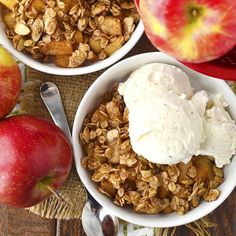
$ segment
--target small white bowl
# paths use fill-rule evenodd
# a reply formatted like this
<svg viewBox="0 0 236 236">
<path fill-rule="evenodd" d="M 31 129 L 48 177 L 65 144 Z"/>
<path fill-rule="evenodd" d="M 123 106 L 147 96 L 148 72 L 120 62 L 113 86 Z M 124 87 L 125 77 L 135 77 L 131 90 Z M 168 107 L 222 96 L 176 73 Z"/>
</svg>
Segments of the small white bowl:
<svg viewBox="0 0 236 236">
<path fill-rule="evenodd" d="M 5 30 L 5 26 L 2 20 L 1 15 L 1 5 L 0 7 L 0 44 L 1 44 L 18 59 L 25 64 L 39 71 L 51 74 L 60 75 L 65 75 L 69 76 L 86 74 L 101 70 L 113 64 L 119 60 L 127 54 L 136 44 L 142 35 L 144 31 L 144 27 L 142 21 L 140 20 L 136 28 L 128 42 L 125 44 L 118 50 L 109 57 L 105 59 L 91 64 L 86 66 L 82 66 L 77 68 L 62 68 L 58 67 L 52 63 L 42 63 L 32 58 L 31 56 L 18 51 L 14 48 L 11 41 L 6 37 Z"/>
<path fill-rule="evenodd" d="M 81 160 L 83 157 L 83 151 L 78 138 L 81 130 L 83 121 L 88 113 L 96 109 L 100 102 L 105 92 L 111 89 L 115 83 L 126 80 L 133 71 L 144 64 L 156 62 L 171 64 L 175 65 L 184 70 L 190 78 L 191 84 L 195 91 L 204 89 L 211 93 L 221 93 L 229 105 L 229 111 L 233 119 L 236 119 L 236 97 L 228 85 L 224 81 L 203 75 L 188 68 L 179 62 L 163 53 L 157 52 L 137 55 L 124 60 L 111 67 L 98 78 L 87 91 L 80 104 L 75 117 L 73 131 L 73 142 L 75 161 L 77 170 L 80 177 L 85 186 L 94 198 L 105 208 L 120 218 L 129 222 L 150 227 L 174 227 L 192 222 L 210 213 L 224 201 L 232 191 L 236 185 L 236 157 L 234 156 L 231 163 L 224 168 L 225 180 L 219 187 L 221 193 L 219 197 L 216 201 L 207 203 L 203 201 L 199 206 L 182 216 L 177 215 L 174 213 L 165 215 L 161 214 L 147 215 L 149 214 L 138 214 L 124 207 L 119 207 L 112 203 L 111 199 L 99 192 L 88 171 L 81 166 Z"/>
</svg>

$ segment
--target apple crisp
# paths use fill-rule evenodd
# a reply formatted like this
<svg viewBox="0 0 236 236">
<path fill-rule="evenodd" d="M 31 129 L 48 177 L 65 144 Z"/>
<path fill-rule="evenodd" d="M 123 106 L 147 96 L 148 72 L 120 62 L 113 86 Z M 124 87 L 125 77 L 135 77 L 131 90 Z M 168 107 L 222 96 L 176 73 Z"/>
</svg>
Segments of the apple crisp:
<svg viewBox="0 0 236 236">
<path fill-rule="evenodd" d="M 223 181 L 224 174 L 222 168 L 217 168 L 214 162 L 206 156 L 194 156 L 191 161 L 186 164 L 180 163 L 173 165 L 160 165 L 149 162 L 141 156 L 138 156 L 132 149 L 129 136 L 128 110 L 126 107 L 122 96 L 114 88 L 114 91 L 105 95 L 105 98 L 94 112 L 86 117 L 83 124 L 83 128 L 80 134 L 80 139 L 85 155 L 82 161 L 82 166 L 90 172 L 92 180 L 97 183 L 98 190 L 112 199 L 114 203 L 120 206 L 131 206 L 135 212 L 148 214 L 176 212 L 178 214 L 183 214 L 199 205 L 201 200 L 209 202 L 217 199 L 220 193 L 217 188 Z"/>
<path fill-rule="evenodd" d="M 136 10 L 134 2 L 129 0 L 66 0 L 62 1 L 58 0 L 17 0 L 12 13 L 8 11 L 3 13 L 3 20 L 7 26 L 6 33 L 8 38 L 12 40 L 14 48 L 25 53 L 32 55 L 33 58 L 46 62 L 53 62 L 60 67 L 78 67 L 87 62 L 93 62 L 107 58 L 124 45 L 130 38 L 139 20 L 139 16 Z"/>
</svg>

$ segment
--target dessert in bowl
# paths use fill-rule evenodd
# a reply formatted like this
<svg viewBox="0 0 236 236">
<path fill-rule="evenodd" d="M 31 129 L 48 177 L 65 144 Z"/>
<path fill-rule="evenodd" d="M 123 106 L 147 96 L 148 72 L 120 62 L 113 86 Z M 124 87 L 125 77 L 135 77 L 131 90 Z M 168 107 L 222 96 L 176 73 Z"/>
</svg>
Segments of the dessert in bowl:
<svg viewBox="0 0 236 236">
<path fill-rule="evenodd" d="M 100 70 L 111 65 L 120 59 L 132 49 L 143 33 L 143 25 L 136 10 L 134 3 L 123 2 L 118 5 L 113 1 L 83 1 L 85 0 L 62 1 L 26 0 L 15 4 L 10 10 L 0 5 L 0 43 L 17 58 L 25 64 L 35 69 L 48 73 L 62 75 L 76 75 L 89 73 Z"/>
<path fill-rule="evenodd" d="M 122 219 L 136 224 L 154 227 L 170 227 L 185 224 L 199 219 L 212 211 L 223 202 L 236 185 L 234 169 L 236 164 L 236 159 L 232 157 L 235 152 L 235 124 L 232 119 L 236 118 L 235 104 L 236 100 L 235 95 L 224 81 L 216 80 L 193 71 L 170 57 L 162 53 L 146 53 L 129 58 L 112 67 L 100 76 L 89 89 L 81 102 L 76 115 L 73 130 L 73 141 L 76 166 L 81 179 L 87 189 L 100 204 Z M 220 159 L 209 145 L 212 141 L 210 128 L 211 124 L 207 127 L 208 119 L 218 105 L 221 106 L 220 110 L 227 115 L 231 132 L 232 140 L 222 136 L 222 142 L 229 143 L 228 153 L 229 158 Z M 154 85 L 150 88 L 144 78 L 149 73 L 148 69 L 157 67 L 153 77 L 160 78 L 160 71 L 166 71 L 169 78 L 177 76 L 182 81 L 171 86 L 167 80 L 155 87 L 155 78 L 153 78 Z M 118 83 L 118 89 L 108 94 Z M 155 132 L 159 130 L 163 132 L 162 137 Z M 140 70 L 144 72 L 141 77 L 137 78 Z M 171 75 L 174 67 L 178 74 Z M 227 111 L 223 108 L 226 104 L 224 100 L 228 103 Z M 178 112 L 178 107 L 182 115 L 175 117 Z M 155 99 L 157 87 L 159 95 Z M 163 112 L 152 113 L 156 109 Z M 98 158 L 101 162 L 92 161 Z M 98 120 L 103 116 L 103 122 Z M 214 129 L 221 129 L 220 125 Z M 212 96 L 219 93 L 223 95 Z M 171 131 L 165 133 L 165 129 Z M 222 171 L 221 167 L 226 164 Z M 136 79 L 138 82 L 134 87 Z M 165 117 L 166 111 L 169 115 Z M 157 136 L 163 138 L 158 140 Z M 181 146 L 180 142 L 186 144 Z M 150 106 L 151 102 L 155 106 Z M 115 150 L 117 154 L 113 155 Z M 122 86 L 121 82 L 125 82 Z M 222 153 L 221 149 L 218 153 Z"/>
</svg>

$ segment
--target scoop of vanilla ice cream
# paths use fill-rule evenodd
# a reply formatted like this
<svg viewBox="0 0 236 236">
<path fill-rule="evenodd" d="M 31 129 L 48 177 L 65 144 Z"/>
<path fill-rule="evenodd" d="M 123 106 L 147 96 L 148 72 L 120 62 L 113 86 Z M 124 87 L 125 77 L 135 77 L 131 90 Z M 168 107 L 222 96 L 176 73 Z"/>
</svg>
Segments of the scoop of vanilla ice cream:
<svg viewBox="0 0 236 236">
<path fill-rule="evenodd" d="M 143 156 L 151 162 L 162 164 L 172 164 L 180 162 L 188 162 L 192 156 L 199 148 L 203 138 L 203 121 L 201 112 L 195 107 L 193 102 L 188 98 L 191 98 L 193 93 L 188 77 L 182 70 L 172 65 L 157 63 L 153 63 L 144 66 L 133 72 L 127 81 L 119 86 L 118 90 L 120 94 L 124 96 L 124 100 L 129 112 L 129 133 L 133 150 L 138 154 Z M 199 100 L 199 109 L 205 105 L 205 99 Z"/>
<path fill-rule="evenodd" d="M 212 104 L 212 108 L 208 109 L 205 114 L 205 120 L 204 125 L 205 131 L 207 135 L 205 141 L 201 144 L 200 148 L 196 154 L 207 155 L 214 158 L 217 167 L 223 167 L 223 165 L 229 164 L 231 158 L 234 153 L 235 155 L 236 147 L 236 128 L 235 121 L 231 119 L 230 114 L 224 109 L 227 105 L 223 98 L 221 94 L 213 95 L 210 96 Z"/>
<path fill-rule="evenodd" d="M 192 157 L 194 152 L 200 148 L 200 144 L 202 141 L 203 125 L 203 121 L 192 102 L 174 94 L 170 93 L 171 94 L 164 94 L 159 97 L 149 97 L 151 96 L 144 97 L 139 101 L 129 114 L 129 133 L 133 150 L 138 154 L 143 156 L 150 161 L 159 164 L 173 164 L 181 162 L 188 162 Z"/>
</svg>

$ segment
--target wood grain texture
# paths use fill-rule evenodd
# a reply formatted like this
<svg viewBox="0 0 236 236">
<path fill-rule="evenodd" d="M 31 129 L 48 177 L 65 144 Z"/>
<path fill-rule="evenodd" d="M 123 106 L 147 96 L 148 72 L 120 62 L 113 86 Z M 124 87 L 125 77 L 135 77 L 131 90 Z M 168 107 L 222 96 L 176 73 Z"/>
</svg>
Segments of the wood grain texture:
<svg viewBox="0 0 236 236">
<path fill-rule="evenodd" d="M 58 221 L 57 230 L 57 235 L 55 236 L 86 236 L 85 232 L 83 231 L 82 224 L 80 220 L 60 220 Z"/>
<path fill-rule="evenodd" d="M 56 228 L 56 220 L 50 220 L 34 215 L 31 213 L 23 209 L 13 209 L 3 206 L 0 205 L 0 235 L 3 236 L 55 236 Z"/>
</svg>

